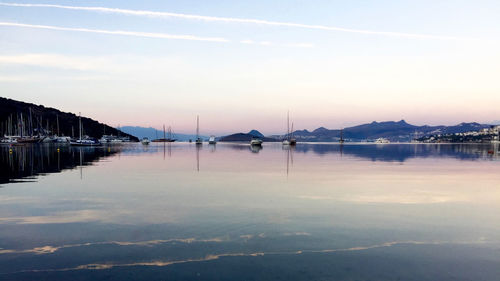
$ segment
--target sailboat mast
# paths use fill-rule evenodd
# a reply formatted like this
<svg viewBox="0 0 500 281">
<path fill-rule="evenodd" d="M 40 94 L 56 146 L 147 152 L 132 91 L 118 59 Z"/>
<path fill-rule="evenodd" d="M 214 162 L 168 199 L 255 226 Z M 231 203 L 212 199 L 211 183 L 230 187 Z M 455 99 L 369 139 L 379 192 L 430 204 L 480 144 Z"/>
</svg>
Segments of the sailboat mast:
<svg viewBox="0 0 500 281">
<path fill-rule="evenodd" d="M 163 139 L 165 140 L 166 139 L 165 130 L 165 125 L 163 125 Z"/>
<path fill-rule="evenodd" d="M 29 121 L 30 125 L 29 130 L 30 136 L 33 136 L 33 132 L 32 117 L 32 111 L 30 106 L 29 111 Z"/>
<path fill-rule="evenodd" d="M 79 112 L 79 138 L 81 142 L 82 139 L 82 129 L 81 116 L 81 112 Z"/>
<path fill-rule="evenodd" d="M 289 126 L 290 128 L 289 117 L 289 110 L 287 113 L 287 139 L 290 139 L 290 130 Z"/>
<path fill-rule="evenodd" d="M 199 115 L 197 115 L 197 125 L 196 136 L 198 140 L 199 137 Z"/>
<path fill-rule="evenodd" d="M 20 129 L 21 133 L 21 137 L 23 137 L 24 133 L 24 122 L 22 114 L 22 112 L 20 113 L 21 119 L 21 131 Z"/>
</svg>

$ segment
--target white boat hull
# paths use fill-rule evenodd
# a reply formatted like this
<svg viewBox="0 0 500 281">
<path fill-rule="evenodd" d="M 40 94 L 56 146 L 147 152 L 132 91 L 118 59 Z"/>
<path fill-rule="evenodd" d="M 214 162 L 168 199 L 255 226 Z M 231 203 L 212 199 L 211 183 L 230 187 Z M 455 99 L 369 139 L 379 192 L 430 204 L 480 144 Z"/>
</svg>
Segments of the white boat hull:
<svg viewBox="0 0 500 281">
<path fill-rule="evenodd" d="M 259 139 L 253 139 L 250 141 L 250 145 L 257 146 L 258 146 L 262 145 L 263 141 Z"/>
</svg>

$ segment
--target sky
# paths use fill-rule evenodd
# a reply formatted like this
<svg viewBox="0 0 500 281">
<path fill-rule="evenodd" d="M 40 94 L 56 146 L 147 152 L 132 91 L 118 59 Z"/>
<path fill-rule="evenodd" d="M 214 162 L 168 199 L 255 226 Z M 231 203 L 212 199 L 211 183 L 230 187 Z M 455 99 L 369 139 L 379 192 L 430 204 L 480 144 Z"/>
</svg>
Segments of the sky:
<svg viewBox="0 0 500 281">
<path fill-rule="evenodd" d="M 205 134 L 223 134 L 257 129 L 266 134 L 286 132 L 286 116 L 288 110 L 295 129 L 337 128 L 375 121 L 404 120 L 412 124 L 449 125 L 473 121 L 488 123 L 500 119 L 500 34 L 500 1 L 425 0 L 417 1 L 360 1 L 305 0 L 271 1 L 267 0 L 237 1 L 222 0 L 146 1 L 14 1 L 0 0 L 0 96 L 48 106 L 90 117 L 113 126 L 149 126 L 161 128 L 164 123 L 179 133 L 195 133 L 196 115 L 200 115 L 200 133 Z"/>
</svg>

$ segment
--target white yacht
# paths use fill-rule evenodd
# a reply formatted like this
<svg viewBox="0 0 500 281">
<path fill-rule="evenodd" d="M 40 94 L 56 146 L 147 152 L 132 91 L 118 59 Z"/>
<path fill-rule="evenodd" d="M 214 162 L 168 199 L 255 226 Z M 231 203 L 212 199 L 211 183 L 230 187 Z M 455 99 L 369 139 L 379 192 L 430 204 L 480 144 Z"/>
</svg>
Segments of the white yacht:
<svg viewBox="0 0 500 281">
<path fill-rule="evenodd" d="M 209 141 L 209 144 L 216 144 L 216 141 L 215 136 L 211 135 L 213 136 L 210 136 L 208 143 Z"/>
<path fill-rule="evenodd" d="M 58 136 L 56 142 L 59 143 L 69 143 L 71 139 L 70 137 L 62 136 Z"/>
<path fill-rule="evenodd" d="M 150 143 L 150 142 L 149 138 L 145 137 L 143 139 L 142 137 L 141 143 L 144 145 L 149 145 Z"/>
<path fill-rule="evenodd" d="M 380 144 L 386 144 L 391 142 L 387 139 L 385 138 L 384 138 L 379 138 L 375 140 L 375 143 Z"/>
<path fill-rule="evenodd" d="M 263 142 L 261 139 L 254 137 L 253 137 L 250 142 L 250 145 L 253 146 L 261 146 Z"/>
</svg>

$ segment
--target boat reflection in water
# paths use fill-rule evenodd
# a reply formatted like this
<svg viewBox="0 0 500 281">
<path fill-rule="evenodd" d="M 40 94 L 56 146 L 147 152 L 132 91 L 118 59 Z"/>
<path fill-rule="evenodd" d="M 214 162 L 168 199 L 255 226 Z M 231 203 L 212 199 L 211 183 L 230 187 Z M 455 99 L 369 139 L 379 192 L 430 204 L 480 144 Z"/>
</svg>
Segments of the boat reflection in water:
<svg viewBox="0 0 500 281">
<path fill-rule="evenodd" d="M 253 153 L 258 153 L 263 149 L 262 145 L 250 145 L 250 151 Z"/>
<path fill-rule="evenodd" d="M 171 144 L 155 143 L 145 146 L 137 142 L 118 146 L 89 148 L 51 145 L 0 146 L 2 184 L 0 190 L 0 280 L 349 280 L 497 280 L 500 275 L 500 158 L 497 145 L 393 144 L 316 144 L 298 143 L 296 147 L 265 142 L 262 149 L 243 143 L 218 143 L 217 148 L 177 142 Z M 85 167 L 85 177 L 79 179 L 76 167 Z"/>
<path fill-rule="evenodd" d="M 74 147 L 66 145 L 48 144 L 30 144 L 19 146 L 10 146 L 4 145 L 0 146 L 0 184 L 19 181 L 33 180 L 38 176 L 53 173 L 58 173 L 64 170 L 73 169 L 78 166 L 90 165 L 94 162 L 98 161 L 103 158 L 111 156 L 119 151 L 119 147 Z"/>
<path fill-rule="evenodd" d="M 374 161 L 403 162 L 413 158 L 444 157 L 449 157 L 464 160 L 471 159 L 469 160 L 479 159 L 488 156 L 493 156 L 498 155 L 498 145 L 489 143 L 481 144 L 399 144 L 395 143 L 389 144 L 369 144 L 347 143 L 340 144 L 328 143 L 302 143 L 296 147 L 297 153 L 313 153 L 318 155 L 339 154 L 344 154 L 348 156 L 352 156 Z M 497 151 L 497 153 L 488 153 L 488 151 Z"/>
<path fill-rule="evenodd" d="M 73 147 L 65 145 L 51 144 L 29 144 L 18 146 L 0 145 L 0 183 L 14 182 L 22 179 L 33 180 L 36 176 L 59 172 L 79 166 L 89 165 L 103 158 L 111 156 L 118 152 L 126 154 L 140 154 L 145 153 L 154 154 L 161 151 L 164 159 L 168 156 L 172 158 L 172 150 L 184 150 L 189 148 L 180 143 L 173 148 L 171 143 L 146 147 L 140 147 L 135 144 L 130 144 L 123 146 L 89 147 Z M 500 156 L 498 143 L 486 144 L 387 144 L 383 145 L 377 144 L 352 144 L 344 143 L 343 145 L 326 143 L 302 143 L 296 146 L 282 146 L 282 150 L 287 151 L 288 158 L 293 158 L 293 153 L 304 154 L 313 154 L 321 156 L 335 155 L 360 158 L 372 161 L 403 162 L 415 158 L 448 157 L 463 160 L 474 160 L 484 158 L 496 160 Z M 222 143 L 224 150 L 248 150 L 253 153 L 259 153 L 264 147 L 260 145 L 256 146 L 237 143 Z M 199 170 L 200 146 L 196 147 L 197 170 Z M 210 152 L 216 152 L 215 146 L 211 146 Z M 270 147 L 280 147 L 276 144 L 270 143 Z"/>
</svg>

